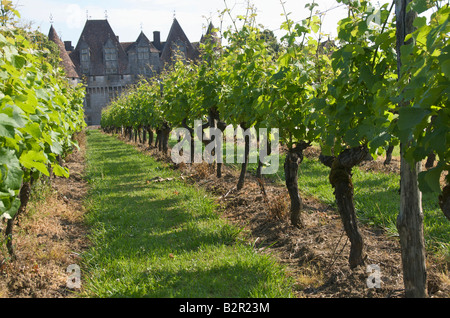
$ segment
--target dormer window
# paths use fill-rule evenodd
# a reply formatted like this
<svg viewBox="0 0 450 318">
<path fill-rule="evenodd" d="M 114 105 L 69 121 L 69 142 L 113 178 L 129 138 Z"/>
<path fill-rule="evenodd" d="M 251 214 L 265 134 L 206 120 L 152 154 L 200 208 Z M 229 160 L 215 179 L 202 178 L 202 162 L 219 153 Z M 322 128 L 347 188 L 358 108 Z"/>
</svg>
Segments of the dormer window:
<svg viewBox="0 0 450 318">
<path fill-rule="evenodd" d="M 147 75 L 151 74 L 149 64 L 150 66 L 150 50 L 148 46 L 140 46 L 142 47 L 137 47 L 137 65 L 138 71 L 137 69 L 138 74 Z"/>
<path fill-rule="evenodd" d="M 172 54 L 173 58 L 178 59 L 185 60 L 186 58 L 186 45 L 179 39 L 172 43 Z"/>
<path fill-rule="evenodd" d="M 118 72 L 118 51 L 114 44 L 111 40 L 108 40 L 105 44 L 104 49 L 104 53 L 105 73 L 108 74 L 117 74 Z"/>
<path fill-rule="evenodd" d="M 137 48 L 138 58 L 140 60 L 148 60 L 150 56 L 149 48 L 147 47 L 139 47 Z"/>
<path fill-rule="evenodd" d="M 89 60 L 89 50 L 87 49 L 82 49 L 81 52 L 81 62 L 88 62 Z"/>
<path fill-rule="evenodd" d="M 80 50 L 80 56 L 81 68 L 83 73 L 88 73 L 89 71 L 90 57 L 89 50 L 88 48 L 84 48 Z"/>
<path fill-rule="evenodd" d="M 117 60 L 117 50 L 114 48 L 105 48 L 105 60 L 108 61 L 112 61 Z"/>
</svg>

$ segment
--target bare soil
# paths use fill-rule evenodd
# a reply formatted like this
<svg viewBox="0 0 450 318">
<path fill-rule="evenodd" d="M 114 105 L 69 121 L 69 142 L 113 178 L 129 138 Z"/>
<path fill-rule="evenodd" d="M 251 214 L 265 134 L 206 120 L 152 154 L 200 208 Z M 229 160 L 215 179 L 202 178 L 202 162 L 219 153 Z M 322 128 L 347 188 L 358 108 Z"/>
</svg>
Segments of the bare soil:
<svg viewBox="0 0 450 318">
<path fill-rule="evenodd" d="M 70 169 L 70 178 L 53 177 L 43 181 L 52 185 L 49 187 L 38 187 L 49 193 L 37 193 L 45 198 L 38 200 L 30 200 L 25 214 L 19 217 L 13 231 L 13 240 L 15 247 L 16 260 L 10 260 L 8 255 L 4 250 L 0 256 L 0 298 L 51 298 L 76 297 L 75 290 L 67 288 L 66 280 L 71 273 L 67 273 L 67 269 L 70 264 L 79 264 L 81 252 L 88 246 L 87 236 L 87 229 L 84 223 L 84 210 L 83 200 L 87 192 L 87 185 L 83 178 L 84 174 L 85 152 L 85 134 L 77 136 L 81 149 L 74 152 L 67 157 L 64 164 Z"/>
</svg>

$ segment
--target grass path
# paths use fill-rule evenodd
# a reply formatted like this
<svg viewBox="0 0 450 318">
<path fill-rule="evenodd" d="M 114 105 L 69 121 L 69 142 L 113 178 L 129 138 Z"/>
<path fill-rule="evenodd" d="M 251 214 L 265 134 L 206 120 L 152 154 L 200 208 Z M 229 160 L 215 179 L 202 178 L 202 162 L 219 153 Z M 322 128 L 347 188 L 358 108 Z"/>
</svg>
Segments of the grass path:
<svg viewBox="0 0 450 318">
<path fill-rule="evenodd" d="M 97 131 L 90 131 L 87 144 L 87 178 L 90 184 L 90 194 L 87 199 L 88 211 L 88 222 L 92 230 L 90 238 L 93 246 L 84 254 L 83 275 L 83 296 L 90 297 L 293 297 L 292 282 L 286 275 L 284 269 L 268 256 L 256 253 L 252 247 L 242 239 L 242 230 L 229 224 L 218 215 L 218 210 L 211 198 L 203 191 L 179 181 L 146 183 L 154 177 L 174 177 L 175 173 L 150 157 L 139 152 L 132 146 Z"/>
</svg>

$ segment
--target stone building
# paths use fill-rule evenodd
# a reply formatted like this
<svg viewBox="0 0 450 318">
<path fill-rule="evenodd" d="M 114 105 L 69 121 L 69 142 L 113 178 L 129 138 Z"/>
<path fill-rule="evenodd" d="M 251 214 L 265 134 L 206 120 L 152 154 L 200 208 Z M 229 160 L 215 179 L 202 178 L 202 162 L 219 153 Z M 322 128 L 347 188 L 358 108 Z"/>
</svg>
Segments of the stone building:
<svg viewBox="0 0 450 318">
<path fill-rule="evenodd" d="M 160 73 L 167 63 L 173 63 L 176 58 L 181 58 L 193 60 L 199 57 L 198 43 L 191 43 L 185 34 L 177 20 L 174 18 L 169 34 L 165 42 L 161 42 L 159 31 L 153 32 L 153 42 L 141 31 L 135 42 L 120 42 L 119 38 L 112 29 L 107 19 L 103 20 L 87 20 L 76 47 L 73 47 L 70 41 L 62 42 L 51 25 L 48 37 L 59 46 L 62 63 L 70 80 L 76 83 L 82 81 L 86 86 L 85 113 L 87 125 L 100 125 L 101 110 L 114 98 L 123 92 L 127 86 L 134 84 L 141 76 L 152 77 Z"/>
</svg>

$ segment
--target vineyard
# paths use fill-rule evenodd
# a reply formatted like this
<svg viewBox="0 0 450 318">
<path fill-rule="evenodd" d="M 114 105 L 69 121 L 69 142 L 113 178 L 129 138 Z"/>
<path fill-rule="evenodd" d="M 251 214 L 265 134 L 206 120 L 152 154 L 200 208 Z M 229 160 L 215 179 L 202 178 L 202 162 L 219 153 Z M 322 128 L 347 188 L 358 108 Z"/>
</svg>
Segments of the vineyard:
<svg viewBox="0 0 450 318">
<path fill-rule="evenodd" d="M 181 295 L 166 286 L 178 286 L 182 297 L 198 289 L 202 297 L 225 297 L 213 292 L 215 279 L 196 274 L 199 266 L 216 267 L 207 261 L 216 257 L 243 270 L 238 275 L 249 276 L 240 283 L 235 272 L 227 268 L 216 275 L 219 281 L 240 297 L 286 297 L 294 295 L 283 287 L 293 285 L 301 297 L 427 297 L 438 290 L 433 258 L 442 259 L 448 273 L 450 204 L 450 110 L 448 96 L 450 84 L 449 5 L 445 1 L 397 0 L 376 8 L 370 1 L 337 0 L 348 7 L 348 16 L 337 24 L 338 38 L 326 40 L 321 30 L 324 16 L 316 13 L 317 3 L 306 4 L 310 16 L 297 24 L 285 10 L 280 43 L 257 23 L 256 9 L 250 5 L 246 16 L 233 17 L 227 8 L 221 16 L 229 15 L 234 26 L 226 30 L 217 29 L 201 45 L 201 60 L 191 61 L 179 60 L 154 79 L 142 79 L 102 111 L 101 131 L 87 131 L 87 177 L 92 192 L 87 197 L 88 223 L 93 227 L 91 240 L 98 245 L 87 252 L 85 259 L 86 272 L 91 272 L 84 295 L 177 297 Z M 4 221 L 4 261 L 15 261 L 13 226 L 25 211 L 34 185 L 55 175 L 58 180 L 69 177 L 68 162 L 84 129 L 82 86 L 73 87 L 64 80 L 64 74 L 48 61 L 50 52 L 34 34 L 15 27 L 11 15 L 17 14 L 7 2 L 2 1 L 2 31 L 0 35 L 0 103 L 0 212 Z M 129 248 L 134 259 L 149 251 L 156 263 L 167 255 L 173 261 L 167 268 L 144 264 L 129 264 L 123 251 Z M 376 264 L 384 269 L 386 289 L 366 289 L 367 267 Z M 280 277 L 281 269 L 266 257 L 273 254 L 287 265 L 295 283 Z M 119 243 L 120 238 L 140 237 L 149 229 L 154 242 L 139 245 L 128 241 Z M 214 218 L 216 208 L 228 222 L 250 230 L 250 235 Z M 134 287 L 135 275 L 153 283 L 147 287 Z M 141 208 L 148 203 L 157 212 L 151 220 Z M 194 213 L 188 216 L 172 214 L 178 208 Z M 249 293 L 227 283 L 248 286 Z M 157 241 L 164 233 L 172 244 Z M 186 277 L 176 280 L 178 266 Z M 255 253 L 252 262 L 243 259 L 249 253 Z M 224 154 L 231 154 L 232 162 L 224 162 Z M 184 158 L 184 162 L 174 162 L 173 157 Z M 227 41 L 222 47 L 216 36 Z M 192 224 L 195 219 L 210 223 Z M 180 232 L 198 235 L 182 237 Z M 137 154 L 133 147 L 147 154 Z M 206 256 L 195 254 L 200 249 Z"/>
<path fill-rule="evenodd" d="M 352 169 L 370 156 L 375 158 L 401 144 L 400 212 L 397 221 L 402 250 L 407 296 L 424 296 L 426 275 L 421 193 L 435 192 L 443 213 L 448 217 L 449 119 L 448 94 L 449 81 L 448 64 L 448 4 L 435 3 L 435 10 L 429 19 L 416 16 L 427 10 L 431 4 L 425 1 L 397 1 L 395 15 L 391 14 L 394 4 L 375 8 L 369 2 L 343 1 L 349 8 L 349 16 L 338 23 L 338 39 L 333 45 L 324 45 L 320 36 L 321 20 L 314 12 L 315 3 L 305 6 L 312 12 L 309 18 L 296 25 L 285 11 L 286 22 L 281 27 L 287 31 L 277 52 L 268 44 L 267 35 L 259 28 L 254 13 L 234 20 L 235 28 L 222 32 L 229 44 L 222 49 L 212 38 L 204 44 L 202 61 L 198 63 L 178 62 L 159 78 L 141 83 L 110 105 L 102 114 L 102 128 L 108 132 L 120 132 L 131 137 L 149 132 L 149 145 L 156 130 L 156 145 L 168 155 L 168 142 L 171 129 L 184 127 L 189 135 L 191 162 L 195 151 L 194 136 L 200 136 L 206 145 L 212 144 L 217 154 L 215 158 L 220 158 L 220 139 L 214 134 L 205 139 L 204 128 L 223 131 L 228 127 L 246 129 L 279 128 L 279 136 L 258 140 L 260 148 L 270 149 L 275 137 L 286 149 L 284 168 L 285 183 L 290 196 L 290 219 L 293 226 L 303 228 L 302 203 L 299 191 L 298 171 L 306 149 L 317 143 L 321 151 L 319 160 L 330 168 L 329 177 L 343 225 L 350 242 L 349 266 L 353 268 L 365 264 L 364 241 L 359 229 L 353 197 Z M 246 133 L 244 156 L 236 191 L 244 189 L 246 171 L 249 161 L 250 136 Z M 260 178 L 267 157 L 260 156 L 257 174 Z M 429 169 L 422 171 L 420 162 L 431 156 Z M 221 176 L 221 162 L 217 160 L 217 177 Z M 201 125 L 193 126 L 198 118 L 203 121 Z M 441 186 L 441 175 L 447 176 Z"/>
</svg>

